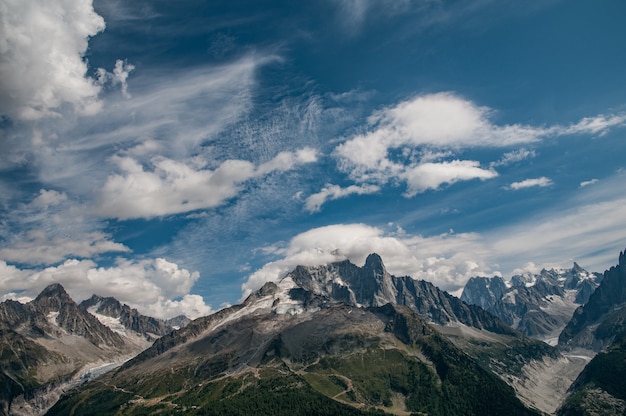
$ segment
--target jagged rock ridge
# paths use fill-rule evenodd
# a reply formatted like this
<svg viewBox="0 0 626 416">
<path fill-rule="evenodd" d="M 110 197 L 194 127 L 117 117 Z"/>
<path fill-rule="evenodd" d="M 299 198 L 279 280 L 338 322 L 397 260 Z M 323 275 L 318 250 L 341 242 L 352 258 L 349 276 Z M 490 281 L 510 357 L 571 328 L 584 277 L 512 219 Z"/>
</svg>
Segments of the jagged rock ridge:
<svg viewBox="0 0 626 416">
<path fill-rule="evenodd" d="M 156 318 L 146 316 L 141 314 L 136 310 L 112 297 L 101 297 L 94 294 L 92 297 L 81 302 L 80 308 L 99 318 L 104 324 L 117 329 L 119 332 L 120 326 L 125 329 L 141 335 L 149 341 L 153 341 L 171 332 L 175 328 L 166 321 Z M 172 318 L 171 322 L 175 322 L 184 326 L 188 321 L 185 322 L 186 317 L 180 317 Z"/>
<path fill-rule="evenodd" d="M 360 267 L 346 260 L 322 266 L 309 267 L 299 266 L 284 279 L 292 279 L 296 286 L 292 295 L 303 297 L 305 292 L 311 300 L 316 297 L 345 303 L 354 306 L 382 306 L 389 303 L 407 306 L 426 319 L 437 324 L 444 325 L 454 322 L 459 322 L 477 328 L 497 333 L 510 333 L 512 329 L 481 308 L 463 303 L 457 298 L 438 288 L 431 283 L 423 280 L 416 280 L 408 276 L 398 277 L 389 274 L 383 264 L 380 256 L 374 253 L 368 256 L 364 266 Z"/>
</svg>

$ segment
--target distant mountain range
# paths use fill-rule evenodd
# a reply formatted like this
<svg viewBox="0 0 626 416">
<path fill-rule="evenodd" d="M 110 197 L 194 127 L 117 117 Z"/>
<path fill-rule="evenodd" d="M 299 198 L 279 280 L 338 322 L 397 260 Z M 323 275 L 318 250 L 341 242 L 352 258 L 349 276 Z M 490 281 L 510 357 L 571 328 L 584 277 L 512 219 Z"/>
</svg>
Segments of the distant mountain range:
<svg viewBox="0 0 626 416">
<path fill-rule="evenodd" d="M 538 274 L 528 273 L 514 276 L 506 283 L 502 277 L 473 277 L 467 282 L 460 299 L 471 305 L 478 305 L 526 335 L 556 344 L 560 333 L 570 320 L 575 309 L 586 302 L 602 280 L 602 275 L 598 273 L 589 273 L 574 262 L 572 269 L 560 270 L 543 270 Z"/>
<path fill-rule="evenodd" d="M 172 331 L 172 327 L 166 322 L 145 316 L 112 298 L 101 298 L 95 295 L 78 306 L 60 284 L 52 284 L 44 289 L 33 301 L 25 304 L 10 300 L 0 303 L 0 362 L 2 370 L 0 374 L 0 414 L 38 414 L 54 404 L 64 389 L 87 380 L 103 371 L 113 368 L 150 346 L 155 339 Z"/>
<path fill-rule="evenodd" d="M 0 304 L 3 379 L 3 414 L 39 414 L 57 398 L 49 392 L 66 381 L 98 376 L 97 380 L 75 384 L 48 412 L 52 415 L 104 414 L 277 415 L 363 415 L 398 414 L 458 415 L 625 414 L 626 396 L 622 383 L 626 370 L 626 257 L 620 252 L 618 265 L 601 275 L 583 270 L 576 263 L 570 270 L 551 270 L 516 276 L 507 282 L 500 278 L 471 278 L 462 296 L 467 303 L 424 281 L 389 275 L 379 255 L 370 254 L 362 268 L 347 261 L 312 267 L 299 266 L 278 281 L 267 283 L 240 304 L 197 319 L 175 331 L 170 323 L 145 316 L 113 299 L 94 296 L 77 306 L 59 285 L 50 286 L 35 300 L 25 305 L 10 301 Z M 115 361 L 122 366 L 111 372 L 84 369 Z M 36 404 L 41 389 L 48 391 L 48 405 Z"/>
</svg>

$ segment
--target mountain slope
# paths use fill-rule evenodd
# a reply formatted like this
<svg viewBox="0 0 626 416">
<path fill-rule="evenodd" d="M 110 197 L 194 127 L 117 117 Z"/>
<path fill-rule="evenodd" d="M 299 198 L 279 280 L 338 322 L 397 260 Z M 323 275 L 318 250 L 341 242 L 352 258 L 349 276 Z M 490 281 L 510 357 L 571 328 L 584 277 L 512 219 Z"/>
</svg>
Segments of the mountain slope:
<svg viewBox="0 0 626 416">
<path fill-rule="evenodd" d="M 619 256 L 618 265 L 611 268 L 604 273 L 604 277 L 598 288 L 594 291 L 585 305 L 577 308 L 570 321 L 559 336 L 559 346 L 564 349 L 585 348 L 600 351 L 607 346 L 626 329 L 626 253 L 621 252 Z"/>
<path fill-rule="evenodd" d="M 334 414 L 361 414 L 378 410 L 400 414 L 423 412 L 434 415 L 477 414 L 537 414 L 522 405 L 511 388 L 456 347 L 407 307 L 387 305 L 382 307 L 359 308 L 337 304 L 321 309 L 307 310 L 297 314 L 281 313 L 281 287 L 269 284 L 243 307 L 224 311 L 219 319 L 212 320 L 203 331 L 158 354 L 147 354 L 62 399 L 48 414 L 80 414 L 98 402 L 98 414 L 114 414 L 122 404 L 126 415 L 160 411 L 166 414 L 183 411 L 187 414 L 311 414 L 307 407 L 312 400 L 318 400 L 322 407 L 336 407 Z M 286 400 L 292 395 L 300 398 L 298 404 Z"/>
<path fill-rule="evenodd" d="M 512 388 L 491 370 L 496 367 L 516 366 L 519 374 L 528 361 L 558 355 L 557 351 L 545 344 L 526 338 L 480 308 L 467 305 L 428 283 L 390 276 L 378 255 L 370 255 L 362 268 L 345 261 L 316 267 L 298 267 L 277 283 L 268 283 L 240 304 L 196 320 L 180 330 L 159 338 L 152 346 L 119 368 L 67 396 L 52 409 L 51 414 L 79 414 L 96 405 L 100 414 L 115 413 L 121 404 L 126 415 L 160 411 L 167 413 L 220 414 L 216 409 L 233 409 L 230 414 L 263 414 L 267 407 L 250 408 L 252 397 L 272 397 L 282 403 L 284 399 L 278 392 L 287 391 L 307 402 L 321 395 L 345 411 L 383 411 L 396 414 L 422 412 L 435 415 L 456 414 L 536 414 L 521 403 Z M 498 365 L 483 359 L 496 350 L 499 355 Z M 306 414 L 306 408 L 295 405 L 289 414 Z M 460 349 L 473 342 L 469 355 Z M 446 329 L 455 333 L 443 335 L 440 330 Z"/>
<path fill-rule="evenodd" d="M 626 414 L 626 385 L 623 380 L 626 373 L 626 334 L 622 333 L 605 351 L 598 353 L 582 372 L 570 389 L 570 394 L 564 404 L 556 413 L 560 416 L 573 416 L 591 414 L 599 414 L 607 416 L 622 416 Z"/>
</svg>

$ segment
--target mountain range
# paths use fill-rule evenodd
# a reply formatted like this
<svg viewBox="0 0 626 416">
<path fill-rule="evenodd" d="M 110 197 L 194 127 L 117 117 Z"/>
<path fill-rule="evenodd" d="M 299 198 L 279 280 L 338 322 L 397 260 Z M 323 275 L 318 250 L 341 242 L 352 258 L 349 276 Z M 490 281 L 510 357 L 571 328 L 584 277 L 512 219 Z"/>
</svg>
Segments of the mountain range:
<svg viewBox="0 0 626 416">
<path fill-rule="evenodd" d="M 25 304 L 10 300 L 0 303 L 0 362 L 2 369 L 0 373 L 0 414 L 39 414 L 55 403 L 64 390 L 117 366 L 149 347 L 154 340 L 174 330 L 167 322 L 145 316 L 112 298 L 101 298 L 95 295 L 78 306 L 60 284 L 52 284 L 44 289 L 33 301 Z"/>
<path fill-rule="evenodd" d="M 143 316 L 112 298 L 93 297 L 76 305 L 59 285 L 48 286 L 36 300 L 24 305 L 10 301 L 0 304 L 3 351 L 3 384 L 11 388 L 8 398 L 2 396 L 4 414 L 42 414 L 50 405 L 33 406 L 36 389 L 76 378 L 81 374 L 71 348 L 52 348 L 72 336 L 99 352 L 100 363 L 118 357 L 118 367 L 87 382 L 74 384 L 47 413 L 53 415 L 110 414 L 177 414 L 206 415 L 271 414 L 362 415 L 371 414 L 426 415 L 542 415 L 624 414 L 626 395 L 621 382 L 626 370 L 626 328 L 624 322 L 626 299 L 626 257 L 620 252 L 618 264 L 601 275 L 585 271 L 576 264 L 569 270 L 544 270 L 537 274 L 518 275 L 510 279 L 474 277 L 468 283 L 460 300 L 426 281 L 390 275 L 378 254 L 371 254 L 362 267 L 345 261 L 311 267 L 299 266 L 277 281 L 267 283 L 241 303 L 197 319 L 176 330 L 166 322 Z M 73 364 L 45 380 L 45 370 L 68 362 Z M 9 347 L 22 355 L 6 355 Z"/>
</svg>

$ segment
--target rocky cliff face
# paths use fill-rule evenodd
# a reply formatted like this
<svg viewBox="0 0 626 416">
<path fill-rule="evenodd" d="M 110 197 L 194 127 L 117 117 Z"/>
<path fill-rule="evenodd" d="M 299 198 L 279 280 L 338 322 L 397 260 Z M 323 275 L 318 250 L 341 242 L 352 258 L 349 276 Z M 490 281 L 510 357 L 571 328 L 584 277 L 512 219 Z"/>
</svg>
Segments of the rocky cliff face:
<svg viewBox="0 0 626 416">
<path fill-rule="evenodd" d="M 594 415 L 613 416 L 623 416 L 626 412 L 626 386 L 624 382 L 624 376 L 626 372 L 626 333 L 622 332 L 605 350 L 597 354 L 585 368 L 570 388 L 568 397 L 557 412 L 558 416 Z"/>
<path fill-rule="evenodd" d="M 382 306 L 388 303 L 407 306 L 427 320 L 437 324 L 444 325 L 457 322 L 481 329 L 486 329 L 498 333 L 509 333 L 512 329 L 481 308 L 467 304 L 430 283 L 422 280 L 416 280 L 408 276 L 402 277 L 393 276 L 387 272 L 380 257 L 376 254 L 371 254 L 362 268 L 348 261 L 338 262 L 323 266 L 307 267 L 299 266 L 286 276 L 298 286 L 298 291 L 307 291 L 312 296 L 322 297 L 337 302 L 341 302 L 354 306 Z"/>
<path fill-rule="evenodd" d="M 71 335 L 79 336 L 87 340 L 95 346 L 101 346 L 115 348 L 120 348 L 124 346 L 124 342 L 121 337 L 102 324 L 93 316 L 80 309 L 77 304 L 73 301 L 61 285 L 53 284 L 44 289 L 33 302 L 25 304 L 13 301 L 7 301 L 0 304 L 0 325 L 35 338 L 43 338 L 47 336 L 55 338 Z"/>
<path fill-rule="evenodd" d="M 152 342 L 160 337 L 169 333 L 175 329 L 172 326 L 163 320 L 143 315 L 136 310 L 125 304 L 121 304 L 116 298 L 108 297 L 104 298 L 94 294 L 91 298 L 83 301 L 79 306 L 81 310 L 86 311 L 98 318 L 104 324 L 118 329 L 118 331 L 129 331 L 142 336 L 148 341 Z"/>
</svg>

